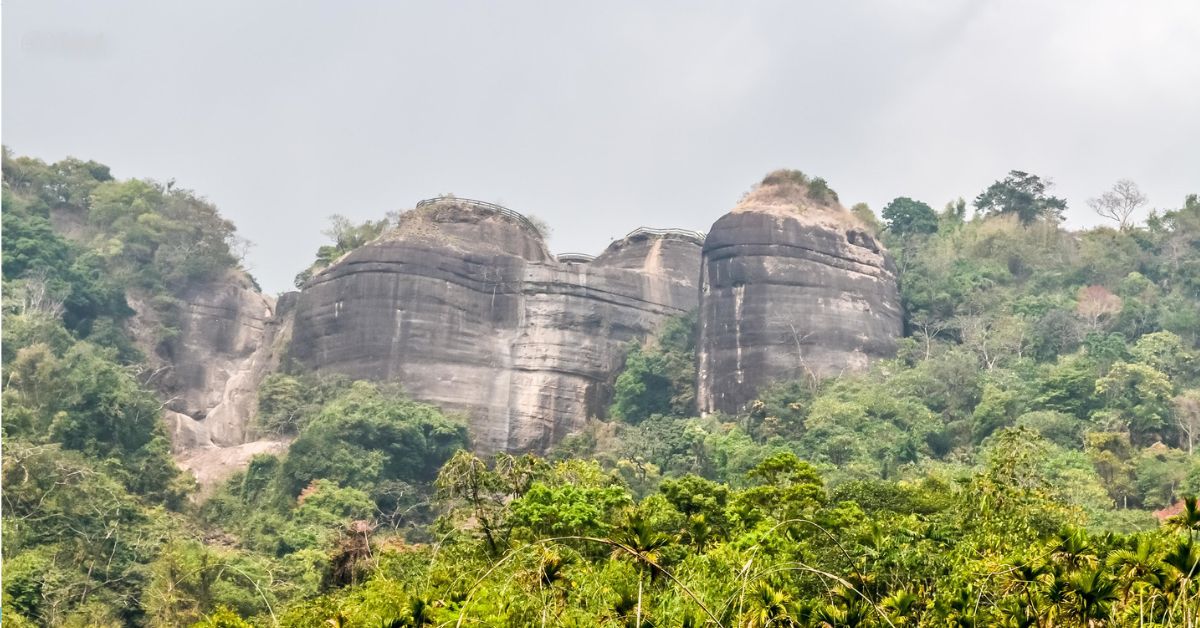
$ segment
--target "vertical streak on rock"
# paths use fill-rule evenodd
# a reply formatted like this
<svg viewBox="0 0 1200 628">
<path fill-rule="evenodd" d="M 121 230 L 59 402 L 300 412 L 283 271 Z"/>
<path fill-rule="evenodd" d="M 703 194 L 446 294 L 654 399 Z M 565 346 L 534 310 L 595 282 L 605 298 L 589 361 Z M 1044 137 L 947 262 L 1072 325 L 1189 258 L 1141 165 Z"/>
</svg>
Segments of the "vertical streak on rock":
<svg viewBox="0 0 1200 628">
<path fill-rule="evenodd" d="M 703 249 L 698 348 L 698 401 L 701 412 L 739 413 L 770 382 L 811 377 L 823 377 L 866 368 L 871 360 L 894 355 L 896 339 L 901 335 L 901 312 L 895 269 L 890 258 L 853 215 L 832 200 L 815 201 L 800 184 L 757 187 L 742 203 L 712 226 Z"/>
<path fill-rule="evenodd" d="M 703 310 L 710 301 L 709 292 L 711 283 L 708 277 L 708 265 L 702 263 L 700 268 L 699 283 L 699 294 L 700 310 L 697 321 L 696 356 L 695 360 L 697 377 L 697 410 L 703 414 L 715 406 L 712 383 L 713 381 L 711 355 L 708 349 L 711 345 L 709 339 L 714 317 L 706 314 Z"/>
<path fill-rule="evenodd" d="M 745 379 L 743 364 L 743 353 L 742 332 L 744 319 L 743 314 L 743 308 L 746 288 L 745 283 L 733 286 L 734 314 L 735 338 L 736 353 L 735 368 L 735 376 L 738 384 L 743 384 Z"/>
</svg>

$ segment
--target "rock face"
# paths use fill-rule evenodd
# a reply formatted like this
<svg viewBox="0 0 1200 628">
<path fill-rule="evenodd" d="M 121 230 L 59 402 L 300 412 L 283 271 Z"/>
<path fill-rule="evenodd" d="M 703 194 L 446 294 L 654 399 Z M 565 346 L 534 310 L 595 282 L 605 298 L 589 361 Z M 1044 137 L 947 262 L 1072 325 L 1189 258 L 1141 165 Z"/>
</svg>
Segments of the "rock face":
<svg viewBox="0 0 1200 628">
<path fill-rule="evenodd" d="M 766 383 L 831 375 L 865 368 L 871 359 L 892 356 L 903 328 L 895 268 L 889 256 L 853 215 L 837 204 L 835 196 L 811 195 L 805 182 L 789 179 L 786 173 L 772 173 L 730 213 L 714 223 L 703 248 L 698 345 L 698 401 L 701 412 L 739 412 Z"/>
<path fill-rule="evenodd" d="M 399 227 L 382 238 L 352 252 L 308 281 L 298 299 L 289 358 L 302 369 L 345 374 L 353 378 L 399 382 L 411 396 L 469 416 L 475 447 L 483 452 L 541 450 L 582 426 L 587 417 L 603 415 L 628 341 L 650 337 L 667 318 L 697 307 L 701 234 L 641 230 L 613 244 L 599 257 L 550 255 L 538 230 L 518 213 L 474 201 L 444 199 L 404 214 Z"/>
<path fill-rule="evenodd" d="M 598 255 L 551 255 L 536 227 L 521 215 L 498 206 L 462 199 L 439 199 L 404 214 L 395 230 L 345 256 L 275 303 L 238 272 L 183 294 L 178 336 L 154 354 L 157 370 L 149 379 L 168 399 L 166 414 L 181 461 L 200 478 L 220 478 L 258 452 L 283 451 L 284 441 L 255 441 L 252 424 L 260 381 L 280 367 L 400 384 L 412 397 L 467 416 L 477 451 L 541 451 L 606 411 L 629 341 L 649 339 L 668 318 L 698 308 L 698 405 L 701 412 L 738 412 L 767 382 L 823 376 L 865 367 L 871 359 L 891 355 L 902 328 L 895 270 L 887 254 L 855 218 L 829 197 L 813 194 L 805 180 L 771 176 L 730 213 L 717 221 L 708 237 L 691 231 L 638 229 Z M 151 347 L 158 322 L 153 307 L 133 299 L 143 345 Z"/>
<path fill-rule="evenodd" d="M 182 296 L 181 312 L 174 324 L 180 333 L 155 351 L 147 351 L 155 367 L 148 383 L 161 391 L 166 399 L 165 415 L 175 450 L 240 445 L 249 439 L 248 425 L 256 410 L 257 388 L 262 379 L 277 366 L 279 347 L 286 339 L 289 325 L 274 315 L 275 301 L 256 290 L 244 274 L 232 270 L 228 275 L 208 283 L 195 286 Z M 131 304 L 140 315 L 136 318 L 144 326 L 157 320 L 155 313 L 136 298 Z M 147 329 L 134 329 L 143 346 L 153 347 L 155 343 L 146 337 Z"/>
</svg>

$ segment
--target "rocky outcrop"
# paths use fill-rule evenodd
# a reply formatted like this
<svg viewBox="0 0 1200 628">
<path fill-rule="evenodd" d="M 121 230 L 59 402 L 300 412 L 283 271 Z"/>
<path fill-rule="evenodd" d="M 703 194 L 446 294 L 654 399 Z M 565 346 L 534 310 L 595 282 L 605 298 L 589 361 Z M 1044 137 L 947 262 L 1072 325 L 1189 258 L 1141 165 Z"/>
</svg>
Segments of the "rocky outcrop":
<svg viewBox="0 0 1200 628">
<path fill-rule="evenodd" d="M 809 187 L 806 177 L 792 171 L 773 174 L 711 228 L 703 249 L 698 344 L 698 401 L 701 412 L 738 412 L 769 382 L 821 377 L 865 368 L 872 359 L 893 355 L 902 324 L 895 268 L 887 253 L 860 222 L 838 204 L 834 195 Z"/>
<path fill-rule="evenodd" d="M 280 455 L 286 452 L 290 441 L 284 440 L 266 439 L 251 441 L 237 445 L 190 448 L 177 452 L 175 458 L 180 468 L 191 473 L 195 478 L 201 489 L 195 498 L 202 499 L 210 495 L 220 483 L 236 472 L 245 469 L 253 457 L 259 455 Z"/>
<path fill-rule="evenodd" d="M 802 180 L 769 178 L 730 213 L 716 222 L 709 235 L 675 230 L 638 229 L 596 256 L 551 254 L 536 226 L 520 215 L 498 206 L 461 199 L 440 199 L 403 214 L 396 229 L 342 257 L 277 303 L 261 294 L 238 272 L 183 294 L 175 339 L 157 346 L 158 368 L 150 380 L 169 397 L 167 417 L 181 460 L 200 477 L 218 477 L 257 452 L 282 450 L 284 442 L 255 440 L 252 425 L 259 382 L 283 363 L 290 369 L 397 383 L 413 397 L 467 416 L 477 451 L 541 451 L 605 412 L 629 341 L 649 339 L 669 317 L 699 308 L 698 401 L 701 412 L 736 412 L 770 381 L 822 376 L 865 367 L 871 359 L 892 354 L 901 323 L 895 271 L 888 256 L 864 227 L 834 200 L 814 194 Z M 145 336 L 163 324 L 144 303 L 134 303 Z"/>
<path fill-rule="evenodd" d="M 134 332 L 154 366 L 146 382 L 159 390 L 166 399 L 165 416 L 175 450 L 241 445 L 252 437 L 249 426 L 256 409 L 258 385 L 264 377 L 277 367 L 280 348 L 285 342 L 291 326 L 284 319 L 275 317 L 275 300 L 260 293 L 241 271 L 230 271 L 226 276 L 188 288 L 168 314 L 169 322 L 141 299 L 130 299 L 136 312 Z M 175 328 L 176 335 L 165 342 L 159 342 L 155 333 L 165 325 Z"/>
<path fill-rule="evenodd" d="M 299 295 L 289 356 L 300 369 L 344 374 L 353 378 L 399 382 L 411 396 L 469 416 L 475 447 L 483 452 L 541 450 L 582 426 L 587 417 L 602 415 L 611 395 L 611 386 L 629 341 L 648 337 L 668 318 L 696 307 L 701 236 L 682 232 L 639 231 L 613 244 L 599 257 L 565 256 L 561 261 L 550 253 L 537 229 L 519 214 L 489 204 L 445 198 L 404 214 L 398 227 L 375 242 L 355 250 L 311 279 Z"/>
</svg>

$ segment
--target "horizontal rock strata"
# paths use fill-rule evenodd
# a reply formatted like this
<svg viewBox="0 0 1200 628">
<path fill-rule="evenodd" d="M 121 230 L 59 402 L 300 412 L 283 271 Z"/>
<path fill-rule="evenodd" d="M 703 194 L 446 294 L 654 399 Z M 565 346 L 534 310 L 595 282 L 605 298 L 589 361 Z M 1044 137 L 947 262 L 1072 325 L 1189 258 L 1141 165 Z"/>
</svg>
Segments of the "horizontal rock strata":
<svg viewBox="0 0 1200 628">
<path fill-rule="evenodd" d="M 561 262 L 549 253 L 539 232 L 520 216 L 463 201 L 449 200 L 407 212 L 395 231 L 352 252 L 305 284 L 297 302 L 290 356 L 300 368 L 370 380 L 399 382 L 411 396 L 468 416 L 476 449 L 483 452 L 541 450 L 580 427 L 589 416 L 601 416 L 611 396 L 611 386 L 630 340 L 648 338 L 667 318 L 696 308 L 700 253 L 700 237 L 677 232 L 657 233 L 637 232 L 615 243 L 592 261 L 580 255 Z"/>
</svg>

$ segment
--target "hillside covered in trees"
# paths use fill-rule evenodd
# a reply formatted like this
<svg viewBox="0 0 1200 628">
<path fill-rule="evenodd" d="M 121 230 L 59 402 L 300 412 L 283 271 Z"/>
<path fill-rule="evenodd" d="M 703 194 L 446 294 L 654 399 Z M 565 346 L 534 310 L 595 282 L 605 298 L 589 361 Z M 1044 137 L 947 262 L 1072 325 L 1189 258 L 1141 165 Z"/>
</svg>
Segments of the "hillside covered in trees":
<svg viewBox="0 0 1200 628">
<path fill-rule="evenodd" d="M 464 419 L 407 398 L 397 386 L 279 370 L 259 388 L 256 429 L 291 439 L 286 454 L 260 457 L 204 498 L 173 461 L 149 359 L 178 333 L 171 322 L 188 287 L 238 268 L 241 242 L 210 202 L 171 183 L 115 179 L 104 165 L 72 159 L 51 164 L 5 153 L 3 169 L 3 617 L 12 626 L 747 626 L 1189 626 L 1200 622 L 1200 512 L 1192 496 L 1200 489 L 1200 198 L 1151 211 L 1134 183 L 1120 182 L 1091 203 L 1113 226 L 1071 232 L 1060 225 L 1065 202 L 1037 175 L 1014 171 L 974 197 L 937 209 L 902 196 L 875 212 L 863 205 L 853 208 L 889 249 L 898 270 L 905 331 L 897 355 L 861 373 L 808 377 L 764 389 L 743 414 L 696 416 L 695 314 L 674 318 L 652 342 L 630 346 L 607 420 L 595 420 L 545 455 L 474 456 Z M 393 218 L 358 226 L 341 221 L 300 281 L 388 228 Z M 134 298 L 155 307 L 153 334 L 132 331 Z"/>
</svg>

